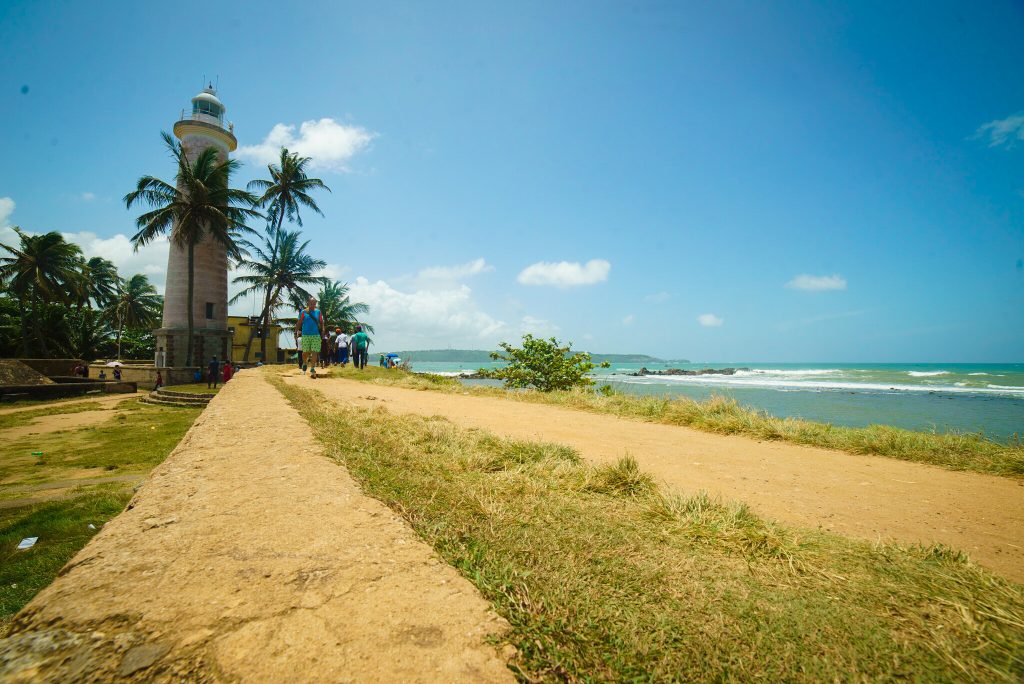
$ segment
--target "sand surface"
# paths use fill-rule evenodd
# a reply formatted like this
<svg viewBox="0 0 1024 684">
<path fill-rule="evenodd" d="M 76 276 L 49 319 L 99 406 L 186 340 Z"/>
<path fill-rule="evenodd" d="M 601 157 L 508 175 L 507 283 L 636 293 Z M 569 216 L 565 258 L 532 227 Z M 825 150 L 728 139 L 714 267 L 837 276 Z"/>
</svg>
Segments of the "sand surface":
<svg viewBox="0 0 1024 684">
<path fill-rule="evenodd" d="M 433 682 L 512 681 L 511 674 L 486 638 L 506 628 L 471 584 L 441 560 L 388 507 L 362 494 L 345 469 L 322 455 L 306 424 L 258 371 L 239 374 L 212 401 L 168 459 L 151 474 L 126 511 L 112 521 L 65 567 L 60 576 L 14 619 L 11 633 L 0 642 L 0 681 Z"/>
<path fill-rule="evenodd" d="M 12 407 L 0 408 L 0 415 L 3 415 L 36 410 L 81 403 L 94 403 L 104 405 L 109 404 L 113 405 L 136 396 L 144 396 L 150 393 L 146 391 L 140 391 L 135 394 L 128 393 L 108 394 L 98 394 L 84 398 L 34 402 L 26 402 L 22 405 Z"/>
<path fill-rule="evenodd" d="M 442 416 L 461 426 L 482 429 L 510 437 L 562 443 L 576 448 L 582 456 L 596 463 L 608 463 L 628 454 L 636 458 L 643 469 L 679 492 L 706 490 L 726 499 L 744 501 L 762 515 L 791 524 L 823 528 L 849 536 L 877 540 L 930 543 L 940 542 L 965 551 L 976 561 L 1016 581 L 1024 581 L 1024 481 L 989 475 L 954 471 L 881 457 L 863 456 L 778 442 L 759 442 L 751 438 L 717 435 L 677 426 L 663 425 L 507 399 L 421 391 L 335 379 L 313 382 L 303 376 L 291 376 L 285 381 L 316 389 L 332 399 L 364 406 L 383 406 L 392 412 Z"/>
</svg>

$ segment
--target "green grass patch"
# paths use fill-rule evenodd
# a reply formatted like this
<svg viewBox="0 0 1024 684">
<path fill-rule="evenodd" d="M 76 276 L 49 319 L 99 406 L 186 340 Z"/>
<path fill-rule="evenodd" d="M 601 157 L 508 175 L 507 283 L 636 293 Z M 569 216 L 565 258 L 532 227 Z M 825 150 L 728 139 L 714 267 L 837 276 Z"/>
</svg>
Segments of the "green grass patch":
<svg viewBox="0 0 1024 684">
<path fill-rule="evenodd" d="M 589 465 L 568 447 L 503 439 L 479 430 L 463 430 L 442 419 L 395 415 L 327 402 L 314 390 L 291 386 L 274 377 L 273 382 L 307 419 L 329 455 L 345 465 L 366 491 L 395 509 L 450 563 L 462 572 L 513 626 L 506 638 L 519 651 L 514 663 L 524 681 L 875 681 L 880 680 L 1017 682 L 1024 674 L 1024 589 L 971 564 L 962 554 L 942 547 L 876 545 L 821 532 L 781 526 L 758 517 L 742 504 L 723 503 L 701 493 L 686 496 L 660 490 L 629 458 L 603 468 Z"/>
<path fill-rule="evenodd" d="M 208 388 L 204 381 L 203 383 L 193 383 L 182 385 L 163 386 L 165 390 L 171 391 L 198 394 L 207 394 L 212 395 L 218 393 L 223 386 L 223 384 L 218 384 L 217 388 Z"/>
<path fill-rule="evenodd" d="M 55 578 L 61 568 L 80 550 L 105 522 L 118 514 L 130 499 L 131 488 L 123 486 L 109 486 L 72 498 L 15 509 L 0 510 L 0 632 L 18 610 Z M 39 541 L 32 548 L 20 551 L 15 548 L 25 537 L 39 537 Z"/>
<path fill-rule="evenodd" d="M 130 472 L 146 472 L 165 458 L 200 413 L 200 409 L 151 406 L 132 401 L 117 415 L 102 424 L 39 435 L 30 435 L 4 442 L 0 447 L 0 480 L 6 482 L 0 488 L 63 479 L 71 470 L 96 469 L 96 476 L 124 474 Z M 33 456 L 42 451 L 42 456 Z"/>
<path fill-rule="evenodd" d="M 483 396 L 499 396 L 511 400 L 552 405 L 650 422 L 684 426 L 718 434 L 739 435 L 765 440 L 775 440 L 860 454 L 867 454 L 925 463 L 950 469 L 1017 477 L 1024 476 L 1024 442 L 1019 440 L 1006 444 L 987 439 L 982 434 L 951 432 L 935 433 L 908 430 L 885 425 L 852 428 L 794 418 L 778 418 L 766 412 L 742 406 L 733 399 L 717 396 L 704 401 L 617 393 L 606 395 L 588 390 L 551 392 L 521 391 L 510 392 L 500 388 L 466 386 L 453 378 L 368 367 L 362 371 L 333 369 L 331 377 L 423 390 L 431 390 Z"/>
<path fill-rule="evenodd" d="M 104 522 L 119 513 L 130 497 L 133 485 L 129 483 L 88 484 L 87 478 L 135 474 L 143 475 L 165 459 L 200 413 L 200 409 L 148 406 L 129 400 L 120 404 L 121 412 L 103 424 L 4 441 L 0 449 L 0 499 L 31 497 L 35 492 L 22 488 L 36 484 L 54 483 L 74 488 L 68 498 L 0 510 L 0 632 L 16 611 L 53 580 L 62 566 L 85 544 Z M 22 538 L 38 536 L 40 540 L 31 550 L 14 550 Z M 31 454 L 42 451 L 42 458 Z"/>
<path fill-rule="evenodd" d="M 78 403 L 59 403 L 33 409 L 4 414 L 0 414 L 0 430 L 23 425 L 36 418 L 54 415 L 72 414 L 84 412 L 112 410 L 115 406 L 109 403 L 86 402 Z M 135 401 L 134 399 L 127 399 L 116 404 L 117 408 L 122 408 Z"/>
</svg>

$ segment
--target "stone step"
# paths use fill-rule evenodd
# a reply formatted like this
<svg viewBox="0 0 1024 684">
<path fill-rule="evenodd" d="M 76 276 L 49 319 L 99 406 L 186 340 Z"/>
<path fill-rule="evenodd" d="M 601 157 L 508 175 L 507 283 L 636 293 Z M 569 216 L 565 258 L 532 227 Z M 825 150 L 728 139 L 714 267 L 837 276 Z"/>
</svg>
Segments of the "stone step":
<svg viewBox="0 0 1024 684">
<path fill-rule="evenodd" d="M 164 397 L 151 393 L 150 395 L 140 399 L 141 402 L 154 405 L 201 408 L 208 404 L 208 400 L 203 400 L 183 398 Z"/>
<path fill-rule="evenodd" d="M 164 388 L 161 388 L 155 391 L 161 396 L 176 398 L 203 399 L 201 400 L 209 401 L 215 394 L 192 393 L 182 392 Z"/>
</svg>

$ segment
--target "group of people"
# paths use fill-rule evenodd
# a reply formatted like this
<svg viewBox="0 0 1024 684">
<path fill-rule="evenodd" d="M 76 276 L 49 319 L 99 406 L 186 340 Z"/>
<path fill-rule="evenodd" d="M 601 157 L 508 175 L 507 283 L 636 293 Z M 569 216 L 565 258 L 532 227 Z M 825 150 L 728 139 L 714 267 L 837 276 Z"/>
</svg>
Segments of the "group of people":
<svg viewBox="0 0 1024 684">
<path fill-rule="evenodd" d="M 317 307 L 317 299 L 311 297 L 307 302 L 307 306 L 299 314 L 296 325 L 295 335 L 299 356 L 299 364 L 304 374 L 309 370 L 312 379 L 316 377 L 316 370 L 318 366 L 322 368 L 332 365 L 346 366 L 350 359 L 356 368 L 365 368 L 368 356 L 369 338 L 360 325 L 356 326 L 354 334 L 349 336 L 338 326 L 332 331 L 328 329 L 322 313 Z"/>
<path fill-rule="evenodd" d="M 206 375 L 207 383 L 207 387 L 215 389 L 222 379 L 225 384 L 232 378 L 237 369 L 236 367 L 232 366 L 230 359 L 226 359 L 222 366 L 216 355 L 214 355 L 208 365 Z M 196 383 L 202 383 L 202 372 L 196 368 L 194 379 Z"/>
</svg>

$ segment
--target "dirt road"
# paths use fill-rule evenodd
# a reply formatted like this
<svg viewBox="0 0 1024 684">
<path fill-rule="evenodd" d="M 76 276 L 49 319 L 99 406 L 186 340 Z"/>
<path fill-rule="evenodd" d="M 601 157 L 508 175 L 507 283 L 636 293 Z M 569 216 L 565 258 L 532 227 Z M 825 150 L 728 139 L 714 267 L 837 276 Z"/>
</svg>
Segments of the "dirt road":
<svg viewBox="0 0 1024 684">
<path fill-rule="evenodd" d="M 777 442 L 759 442 L 749 438 L 716 435 L 676 426 L 655 424 L 505 399 L 411 390 L 336 379 L 311 384 L 305 377 L 290 377 L 286 381 L 314 388 L 333 399 L 368 406 L 384 406 L 392 412 L 444 416 L 455 423 L 516 438 L 541 440 L 571 445 L 592 462 L 611 462 L 628 453 L 636 458 L 642 468 L 675 489 L 686 492 L 703 489 L 727 499 L 745 501 L 763 516 L 803 526 L 820 527 L 853 537 L 927 543 L 940 542 L 968 552 L 974 560 L 1016 581 L 1024 581 L 1024 482 L 1001 477 L 953 471 L 886 458 L 856 455 Z"/>
<path fill-rule="evenodd" d="M 258 371 L 245 371 L 232 380 L 211 403 L 176 449 L 139 490 L 128 510 L 110 522 L 14 620 L 11 634 L 0 642 L 0 681 L 149 681 L 344 682 L 513 681 L 503 659 L 483 640 L 505 626 L 471 584 L 436 556 L 399 517 L 379 502 L 363 495 L 344 468 L 322 456 L 305 423 Z"/>
</svg>

